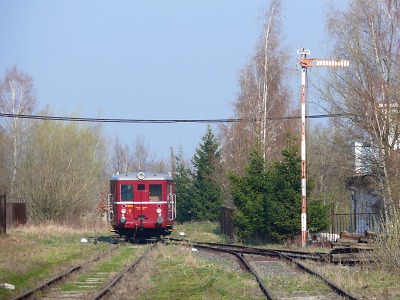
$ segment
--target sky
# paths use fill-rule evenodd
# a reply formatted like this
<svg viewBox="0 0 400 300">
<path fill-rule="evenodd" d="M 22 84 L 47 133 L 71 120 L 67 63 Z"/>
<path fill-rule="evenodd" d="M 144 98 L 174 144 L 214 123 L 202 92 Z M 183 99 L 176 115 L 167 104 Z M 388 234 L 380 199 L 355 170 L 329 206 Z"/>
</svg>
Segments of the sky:
<svg viewBox="0 0 400 300">
<path fill-rule="evenodd" d="M 269 0 L 121 0 L 115 1 L 107 0 L 0 0 L 0 78 L 4 78 L 5 71 L 15 65 L 19 70 L 32 76 L 37 98 L 37 112 L 48 106 L 55 116 L 75 116 L 91 118 L 152 119 L 225 119 L 233 117 L 232 105 L 238 94 L 238 80 L 240 72 L 249 62 L 262 31 L 262 15 L 269 4 Z M 325 17 L 331 2 L 336 6 L 345 7 L 349 0 L 283 0 L 282 19 L 285 42 L 291 51 L 292 71 L 294 78 L 300 77 L 296 69 L 297 50 L 302 47 L 309 48 L 312 57 L 324 58 L 329 52 L 325 30 Z M 108 145 L 112 145 L 116 137 L 132 148 L 137 137 L 142 136 L 150 150 L 159 159 L 169 160 L 171 146 L 176 151 L 181 146 L 186 157 L 192 157 L 207 129 L 207 123 L 147 124 L 102 124 Z M 300 88 L 299 79 L 292 82 L 295 95 Z M 217 135 L 217 128 L 213 124 L 213 130 Z"/>
</svg>

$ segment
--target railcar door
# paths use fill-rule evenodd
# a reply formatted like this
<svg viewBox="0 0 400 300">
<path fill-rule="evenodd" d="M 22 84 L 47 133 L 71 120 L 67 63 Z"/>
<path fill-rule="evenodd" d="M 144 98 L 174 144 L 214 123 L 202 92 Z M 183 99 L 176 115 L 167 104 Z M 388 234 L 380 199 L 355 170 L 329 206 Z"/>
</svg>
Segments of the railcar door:
<svg viewBox="0 0 400 300">
<path fill-rule="evenodd" d="M 175 198 L 173 189 L 173 185 L 171 182 L 167 182 L 167 199 L 168 215 L 168 219 L 169 223 L 174 220 L 175 216 Z"/>
<path fill-rule="evenodd" d="M 110 184 L 110 193 L 108 196 L 108 201 L 107 206 L 108 204 L 107 211 L 108 209 L 107 215 L 108 213 L 108 219 L 111 223 L 112 225 L 116 225 L 117 223 L 117 213 L 116 213 L 118 208 L 116 202 L 117 189 L 117 185 L 115 181 L 111 181 Z"/>
<path fill-rule="evenodd" d="M 149 195 L 149 191 L 150 190 L 146 189 L 145 184 L 138 184 L 138 186 L 135 195 L 135 202 L 137 202 L 134 206 L 134 218 L 148 218 L 148 212 L 149 206 L 148 208 Z"/>
</svg>

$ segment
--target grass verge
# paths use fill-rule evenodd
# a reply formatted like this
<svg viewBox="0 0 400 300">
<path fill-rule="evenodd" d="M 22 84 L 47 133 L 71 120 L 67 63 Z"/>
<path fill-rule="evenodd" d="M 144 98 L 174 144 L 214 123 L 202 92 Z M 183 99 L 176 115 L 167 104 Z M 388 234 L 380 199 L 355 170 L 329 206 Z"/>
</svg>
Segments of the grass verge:
<svg viewBox="0 0 400 300">
<path fill-rule="evenodd" d="M 36 286 L 43 281 L 64 271 L 88 259 L 93 256 L 102 252 L 110 246 L 106 244 L 94 244 L 94 238 L 100 234 L 100 232 L 87 231 L 83 230 L 75 230 L 68 227 L 51 224 L 37 226 L 25 226 L 9 231 L 7 236 L 0 237 L 0 282 L 15 285 L 15 290 L 10 290 L 0 289 L 0 299 L 7 299 L 20 293 Z M 87 238 L 89 242 L 84 244 L 80 242 L 83 237 Z M 103 231 L 105 235 L 110 234 L 106 231 Z"/>
</svg>

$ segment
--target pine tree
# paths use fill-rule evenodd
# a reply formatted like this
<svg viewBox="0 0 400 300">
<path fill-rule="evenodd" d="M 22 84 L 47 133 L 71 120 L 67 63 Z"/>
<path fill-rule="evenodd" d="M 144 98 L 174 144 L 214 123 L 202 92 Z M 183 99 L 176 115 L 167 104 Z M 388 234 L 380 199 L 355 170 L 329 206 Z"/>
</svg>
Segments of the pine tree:
<svg viewBox="0 0 400 300">
<path fill-rule="evenodd" d="M 275 161 L 269 169 L 265 170 L 265 164 L 260 147 L 256 146 L 251 152 L 248 165 L 244 176 L 230 175 L 231 191 L 236 210 L 234 217 L 234 225 L 237 236 L 242 240 L 248 242 L 266 240 L 272 242 L 281 242 L 300 233 L 301 193 L 301 163 L 297 148 L 294 142 L 288 137 L 287 147 L 282 150 L 283 161 Z M 309 199 L 308 204 L 309 224 L 319 230 L 325 229 L 328 224 L 328 208 L 319 201 Z M 309 180 L 308 192 L 312 190 L 312 182 Z"/>
<path fill-rule="evenodd" d="M 221 158 L 222 156 L 218 141 L 212 132 L 210 126 L 208 126 L 207 132 L 202 138 L 202 142 L 196 152 L 192 160 L 195 171 L 193 175 L 194 179 L 193 194 L 193 203 L 195 219 L 205 221 L 203 220 L 215 221 L 219 220 L 220 214 L 220 208 L 223 202 L 222 197 L 222 189 L 220 183 L 220 178 L 222 175 L 222 167 Z"/>
<path fill-rule="evenodd" d="M 301 172 L 301 162 L 296 145 L 289 141 L 287 147 L 282 150 L 283 161 L 276 161 L 268 171 L 268 180 L 270 183 L 269 199 L 268 204 L 267 214 L 268 240 L 281 241 L 300 233 L 301 226 L 300 225 L 301 220 L 300 216 L 301 210 L 301 182 L 300 178 Z"/>
<path fill-rule="evenodd" d="M 295 141 L 288 136 L 287 145 L 282 151 L 283 161 L 276 161 L 268 171 L 268 180 L 270 185 L 269 198 L 266 218 L 267 226 L 267 236 L 268 240 L 277 241 L 283 241 L 289 238 L 293 239 L 295 235 L 300 234 L 301 228 L 301 179 L 301 161 Z M 324 205 L 320 200 L 313 200 L 308 197 L 307 204 L 308 224 L 316 230 L 326 229 L 329 223 L 328 212 L 328 207 Z M 313 187 L 313 181 L 308 179 L 307 186 L 308 196 L 311 192 Z"/>
<path fill-rule="evenodd" d="M 186 165 L 183 156 L 183 152 L 181 148 L 179 150 L 178 156 L 175 157 L 175 164 L 174 173 L 173 177 L 175 182 L 175 192 L 177 199 L 177 212 L 176 221 L 181 223 L 189 221 L 193 219 L 194 215 L 193 205 L 192 194 L 193 183 L 190 170 Z"/>
<path fill-rule="evenodd" d="M 266 232 L 265 221 L 267 196 L 268 192 L 268 183 L 266 177 L 265 162 L 260 149 L 257 145 L 250 153 L 249 164 L 246 169 L 243 177 L 231 174 L 229 178 L 231 182 L 231 191 L 236 210 L 233 219 L 236 233 L 239 239 L 246 242 L 257 240 L 261 240 L 265 238 Z"/>
</svg>

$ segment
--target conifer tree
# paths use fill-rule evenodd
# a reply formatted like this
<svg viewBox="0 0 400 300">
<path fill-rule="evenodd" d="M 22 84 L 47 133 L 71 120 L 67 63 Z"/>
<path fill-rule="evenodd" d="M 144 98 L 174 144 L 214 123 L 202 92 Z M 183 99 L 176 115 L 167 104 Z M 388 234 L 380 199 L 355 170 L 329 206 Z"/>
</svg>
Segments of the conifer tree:
<svg viewBox="0 0 400 300">
<path fill-rule="evenodd" d="M 300 233 L 301 226 L 300 225 L 301 220 L 300 216 L 301 208 L 301 182 L 300 178 L 301 170 L 301 162 L 296 145 L 289 142 L 286 148 L 282 150 L 283 161 L 275 161 L 273 165 L 268 171 L 268 178 L 270 185 L 268 207 L 266 216 L 268 231 L 268 239 L 275 241 L 281 241 L 287 238 L 292 237 Z"/>
<path fill-rule="evenodd" d="M 267 236 L 268 240 L 281 242 L 289 238 L 294 239 L 295 235 L 300 234 L 301 228 L 301 179 L 301 161 L 298 149 L 294 140 L 288 136 L 287 145 L 282 151 L 283 160 L 274 162 L 272 166 L 268 171 L 268 179 L 270 188 L 268 205 L 266 217 L 267 231 Z M 326 228 L 329 222 L 328 209 L 320 200 L 314 200 L 308 197 L 307 205 L 308 223 L 308 228 L 312 227 L 318 231 Z M 308 179 L 307 186 L 308 194 L 312 191 L 313 185 L 313 181 Z"/>
<path fill-rule="evenodd" d="M 265 219 L 268 188 L 268 182 L 266 177 L 265 164 L 264 159 L 260 150 L 260 147 L 256 146 L 250 153 L 249 164 L 246 169 L 243 177 L 231 174 L 229 178 L 231 182 L 231 191 L 236 210 L 233 219 L 236 233 L 240 240 L 248 241 L 264 239 L 266 234 Z"/>
<path fill-rule="evenodd" d="M 184 160 L 183 153 L 182 149 L 180 147 L 179 151 L 178 156 L 175 157 L 175 165 L 174 169 L 173 176 L 175 183 L 175 192 L 177 199 L 177 212 L 176 221 L 181 223 L 186 222 L 192 220 L 194 215 L 192 195 L 192 191 L 193 183 L 190 170 L 186 165 Z"/>
<path fill-rule="evenodd" d="M 258 147 L 253 148 L 249 159 L 249 163 L 244 176 L 230 175 L 232 197 L 237 209 L 234 215 L 234 224 L 236 233 L 239 239 L 249 242 L 260 242 L 264 240 L 272 242 L 281 242 L 300 233 L 301 193 L 301 162 L 296 144 L 289 137 L 287 145 L 282 151 L 282 161 L 275 161 L 266 171 L 264 159 Z M 309 216 L 308 223 L 317 230 L 325 229 L 328 225 L 328 207 L 324 206 L 321 201 L 308 199 L 308 210 Z M 308 181 L 308 191 L 312 190 L 312 181 Z"/>
<path fill-rule="evenodd" d="M 212 132 L 210 126 L 208 126 L 207 132 L 202 138 L 202 142 L 196 152 L 192 160 L 193 165 L 195 169 L 193 176 L 194 180 L 193 193 L 194 218 L 198 220 L 204 220 L 215 221 L 219 220 L 220 214 L 220 208 L 223 202 L 222 197 L 222 189 L 220 183 L 220 178 L 222 175 L 222 167 L 221 158 L 222 156 L 218 141 Z"/>
</svg>

